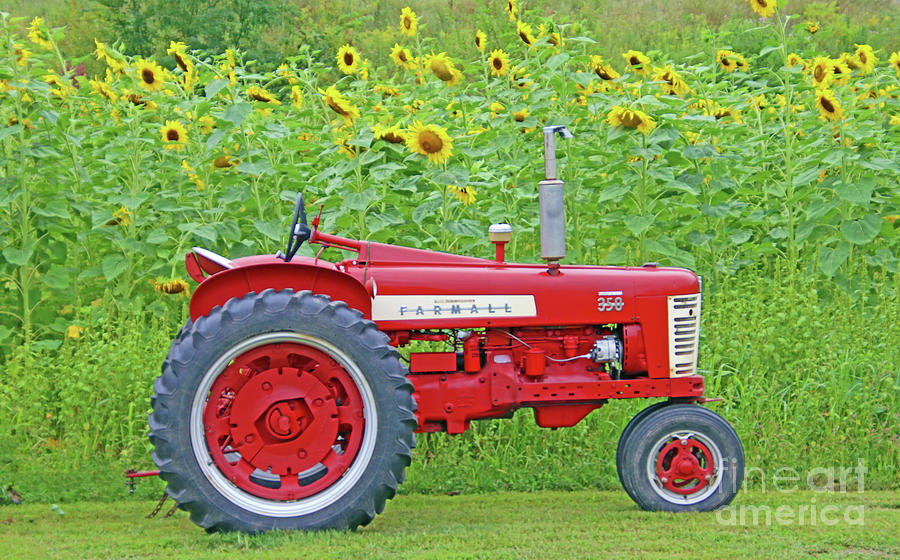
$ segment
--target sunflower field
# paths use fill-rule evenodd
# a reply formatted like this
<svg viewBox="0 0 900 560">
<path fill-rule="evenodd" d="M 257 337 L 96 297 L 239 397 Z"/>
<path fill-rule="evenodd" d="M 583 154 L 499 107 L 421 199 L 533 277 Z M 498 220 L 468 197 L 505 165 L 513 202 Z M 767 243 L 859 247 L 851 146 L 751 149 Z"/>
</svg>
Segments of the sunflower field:
<svg viewBox="0 0 900 560">
<path fill-rule="evenodd" d="M 355 238 L 489 257 L 488 224 L 508 221 L 514 228 L 509 260 L 539 261 L 537 182 L 543 177 L 541 127 L 565 124 L 576 136 L 559 144 L 560 175 L 565 181 L 569 263 L 639 265 L 646 261 L 689 267 L 704 276 L 709 308 L 701 361 L 712 393 L 727 396 L 752 462 L 798 461 L 867 456 L 879 485 L 897 487 L 900 379 L 900 273 L 900 43 L 886 50 L 859 43 L 841 53 L 803 50 L 820 26 L 780 12 L 775 0 L 733 3 L 754 18 L 753 34 L 765 43 L 753 51 L 737 50 L 738 35 L 712 35 L 692 55 L 676 60 L 657 50 L 601 51 L 578 23 L 555 21 L 510 0 L 485 7 L 500 26 L 467 29 L 467 43 L 444 45 L 428 32 L 428 18 L 412 5 L 397 13 L 390 51 L 367 52 L 349 43 L 327 52 L 305 43 L 273 70 L 263 70 L 242 51 L 202 52 L 176 40 L 166 49 L 172 65 L 133 55 L 97 37 L 87 72 L 59 51 L 65 32 L 39 17 L 25 22 L 4 13 L 0 22 L 0 358 L 0 484 L 17 472 L 2 459 L 27 454 L 147 463 L 146 422 L 151 385 L 171 339 L 184 319 L 190 289 L 182 257 L 194 245 L 234 258 L 282 249 L 294 194 L 302 190 L 311 214 L 323 207 L 322 229 Z M 565 464 L 585 466 L 573 476 L 476 481 L 465 471 L 454 478 L 465 488 L 576 487 L 614 481 L 613 470 L 599 476 L 589 464 L 594 452 L 564 450 L 577 438 L 612 437 L 620 427 L 604 417 L 566 435 L 534 431 L 518 419 L 507 424 L 489 423 L 456 440 L 424 437 L 409 481 L 414 490 L 441 490 L 451 484 L 437 472 L 465 456 L 475 464 L 494 453 L 486 473 L 504 472 L 510 462 L 534 468 L 556 448 Z"/>
</svg>

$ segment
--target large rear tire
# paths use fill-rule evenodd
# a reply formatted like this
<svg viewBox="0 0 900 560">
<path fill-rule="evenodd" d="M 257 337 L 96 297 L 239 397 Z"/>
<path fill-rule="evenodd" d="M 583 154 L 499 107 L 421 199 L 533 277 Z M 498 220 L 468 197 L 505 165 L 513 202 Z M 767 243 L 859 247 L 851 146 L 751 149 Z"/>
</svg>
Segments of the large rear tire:
<svg viewBox="0 0 900 560">
<path fill-rule="evenodd" d="M 410 461 L 416 423 L 412 386 L 387 337 L 358 311 L 308 291 L 268 290 L 232 299 L 189 324 L 172 345 L 156 383 L 150 425 L 153 456 L 170 496 L 191 515 L 191 520 L 210 531 L 236 530 L 254 533 L 269 530 L 351 529 L 369 523 L 395 493 Z"/>
</svg>

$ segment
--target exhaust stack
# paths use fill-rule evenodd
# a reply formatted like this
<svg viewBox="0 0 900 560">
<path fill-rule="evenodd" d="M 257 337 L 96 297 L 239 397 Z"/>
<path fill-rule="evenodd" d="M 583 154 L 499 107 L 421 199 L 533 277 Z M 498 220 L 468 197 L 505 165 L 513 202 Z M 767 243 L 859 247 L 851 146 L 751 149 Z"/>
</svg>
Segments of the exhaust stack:
<svg viewBox="0 0 900 560">
<path fill-rule="evenodd" d="M 564 182 L 557 178 L 556 142 L 555 137 L 557 133 L 562 138 L 572 138 L 573 134 L 564 126 L 555 125 L 543 127 L 544 149 L 545 179 L 539 182 L 540 215 L 541 233 L 541 248 L 542 258 L 548 262 L 548 273 L 554 276 L 559 274 L 559 260 L 565 257 L 566 251 L 564 203 Z"/>
</svg>

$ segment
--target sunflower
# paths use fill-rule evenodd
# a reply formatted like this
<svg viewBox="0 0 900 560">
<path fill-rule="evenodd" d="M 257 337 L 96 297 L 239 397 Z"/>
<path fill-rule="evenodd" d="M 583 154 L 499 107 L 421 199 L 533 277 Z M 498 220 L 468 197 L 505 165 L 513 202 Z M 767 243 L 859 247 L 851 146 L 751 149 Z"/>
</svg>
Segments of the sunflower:
<svg viewBox="0 0 900 560">
<path fill-rule="evenodd" d="M 704 115 L 708 116 L 712 116 L 718 120 L 730 118 L 735 122 L 739 124 L 743 122 L 741 112 L 727 107 L 722 106 L 712 100 L 702 99 L 690 106 L 691 109 L 701 109 Z"/>
<path fill-rule="evenodd" d="M 640 75 L 648 75 L 651 69 L 651 62 L 649 58 L 640 51 L 630 50 L 622 54 L 623 57 L 626 61 L 626 69 Z"/>
<path fill-rule="evenodd" d="M 718 50 L 717 53 L 716 58 L 719 63 L 726 72 L 732 72 L 736 70 L 746 71 L 749 69 L 749 65 L 746 59 L 741 55 L 733 51 L 727 50 Z"/>
<path fill-rule="evenodd" d="M 166 53 L 174 56 L 177 65 L 183 72 L 188 73 L 192 71 L 194 67 L 193 63 L 190 59 L 187 52 L 187 46 L 185 43 L 181 42 L 170 41 L 170 45 Z"/>
<path fill-rule="evenodd" d="M 815 34 L 820 28 L 819 24 L 816 22 L 808 21 L 806 22 L 805 23 L 805 27 L 807 31 L 811 34 Z"/>
<path fill-rule="evenodd" d="M 442 52 L 437 55 L 433 54 L 427 59 L 427 64 L 434 75 L 447 84 L 453 86 L 457 85 L 462 77 L 462 74 L 455 67 L 452 61 L 447 57 L 446 53 Z"/>
<path fill-rule="evenodd" d="M 591 65 L 595 74 L 605 81 L 611 81 L 620 77 L 620 74 L 612 68 L 611 64 L 605 63 L 602 56 L 592 55 L 591 58 Z"/>
<path fill-rule="evenodd" d="M 417 31 L 418 22 L 416 14 L 408 7 L 404 7 L 401 12 L 400 21 L 401 32 L 408 37 L 414 37 Z"/>
<path fill-rule="evenodd" d="M 230 155 L 226 154 L 226 155 L 219 156 L 214 159 L 211 164 L 211 169 L 226 169 L 237 166 L 241 161 L 234 159 Z"/>
<path fill-rule="evenodd" d="M 510 21 L 516 21 L 518 12 L 516 0 L 507 0 L 506 9 L 508 16 Z"/>
<path fill-rule="evenodd" d="M 345 74 L 352 74 L 357 71 L 359 62 L 359 56 L 355 48 L 347 44 L 346 44 L 339 48 L 336 57 L 337 63 L 339 70 Z"/>
<path fill-rule="evenodd" d="M 489 60 L 489 66 L 493 75 L 499 77 L 506 75 L 509 71 L 510 67 L 508 54 L 501 49 L 498 49 L 491 52 Z"/>
<path fill-rule="evenodd" d="M 440 164 L 447 161 L 452 153 L 452 141 L 444 128 L 433 124 L 426 125 L 416 120 L 408 129 L 406 137 L 406 145 L 411 151 L 426 156 L 431 163 Z"/>
<path fill-rule="evenodd" d="M 530 114 L 527 107 L 519 111 L 515 111 L 512 113 L 513 117 L 516 122 L 523 122 Z"/>
<path fill-rule="evenodd" d="M 393 87 L 377 84 L 373 86 L 373 91 L 376 93 L 380 93 L 384 97 L 395 97 L 399 96 L 400 92 L 399 90 Z"/>
<path fill-rule="evenodd" d="M 848 64 L 840 60 L 831 60 L 832 77 L 833 83 L 839 85 L 848 83 L 851 74 L 851 70 Z"/>
<path fill-rule="evenodd" d="M 496 118 L 501 112 L 505 110 L 505 107 L 500 103 L 495 101 L 490 104 L 489 110 L 490 109 L 492 118 Z"/>
<path fill-rule="evenodd" d="M 197 119 L 197 125 L 199 126 L 201 133 L 206 134 L 212 133 L 215 127 L 215 121 L 212 117 L 208 115 L 204 115 Z"/>
<path fill-rule="evenodd" d="M 517 24 L 517 33 L 519 37 L 525 45 L 529 46 L 533 44 L 536 39 L 532 33 L 532 29 L 530 25 L 518 19 Z"/>
<path fill-rule="evenodd" d="M 140 84 L 149 91 L 158 91 L 164 88 L 164 73 L 161 67 L 156 63 L 142 59 L 138 59 L 136 66 L 136 71 Z"/>
<path fill-rule="evenodd" d="M 64 98 L 74 92 L 74 88 L 59 76 L 52 71 L 50 73 L 43 76 L 43 80 L 49 85 L 51 86 L 51 94 L 60 98 Z"/>
<path fill-rule="evenodd" d="M 796 53 L 789 53 L 787 59 L 787 67 L 795 67 L 799 66 L 802 70 L 806 70 L 807 64 L 805 60 Z"/>
<path fill-rule="evenodd" d="M 254 85 L 246 89 L 246 94 L 252 99 L 258 101 L 277 105 L 281 105 L 281 102 L 265 89 L 261 87 Z"/>
<path fill-rule="evenodd" d="M 522 89 L 526 89 L 535 83 L 533 81 L 528 79 L 530 75 L 524 67 L 517 66 L 517 67 L 511 69 L 510 74 L 510 79 L 517 88 Z"/>
<path fill-rule="evenodd" d="M 891 54 L 889 58 L 889 63 L 892 68 L 894 68 L 898 76 L 900 76 L 900 50 Z"/>
<path fill-rule="evenodd" d="M 856 44 L 857 48 L 855 52 L 854 57 L 860 70 L 865 74 L 871 74 L 874 70 L 877 59 L 871 46 L 867 44 Z"/>
<path fill-rule="evenodd" d="M 477 192 L 474 188 L 468 185 L 462 187 L 458 187 L 455 185 L 448 185 L 449 189 L 463 205 L 467 206 L 475 202 L 476 198 Z"/>
<path fill-rule="evenodd" d="M 822 117 L 827 120 L 834 121 L 842 119 L 844 115 L 840 103 L 830 89 L 823 89 L 816 92 L 816 104 Z"/>
<path fill-rule="evenodd" d="M 405 142 L 405 135 L 403 131 L 396 126 L 387 126 L 379 123 L 371 127 L 372 132 L 375 139 L 384 141 L 396 144 Z"/>
<path fill-rule="evenodd" d="M 812 70 L 811 73 L 811 78 L 813 86 L 820 87 L 827 85 L 830 81 L 833 75 L 833 69 L 831 61 L 828 57 L 815 57 L 811 63 Z"/>
<path fill-rule="evenodd" d="M 185 293 L 185 295 L 189 295 L 189 286 L 183 279 L 176 279 L 166 280 L 161 282 L 154 279 L 150 281 L 154 287 L 155 291 L 172 295 L 180 293 Z"/>
<path fill-rule="evenodd" d="M 16 58 L 16 64 L 23 67 L 27 66 L 27 62 L 32 53 L 21 44 L 14 44 L 14 51 Z"/>
<path fill-rule="evenodd" d="M 677 72 L 671 66 L 667 65 L 665 67 L 656 69 L 652 80 L 660 82 L 660 86 L 665 93 L 671 95 L 683 95 L 690 92 L 691 89 Z"/>
<path fill-rule="evenodd" d="M 118 98 L 117 94 L 116 94 L 108 83 L 104 81 L 95 79 L 92 79 L 88 81 L 91 86 L 91 91 L 105 97 L 114 104 Z"/>
<path fill-rule="evenodd" d="M 302 108 L 303 104 L 303 98 L 301 88 L 297 86 L 292 86 L 291 91 L 291 100 L 294 107 L 298 110 Z"/>
<path fill-rule="evenodd" d="M 607 117 L 607 122 L 612 126 L 622 126 L 628 128 L 634 128 L 645 135 L 650 133 L 656 127 L 656 122 L 647 114 L 639 110 L 630 109 L 620 106 L 614 106 L 611 110 Z"/>
<path fill-rule="evenodd" d="M 410 50 L 402 47 L 398 44 L 395 43 L 390 53 L 390 57 L 397 65 L 406 69 L 414 69 L 416 66 L 415 60 Z"/>
<path fill-rule="evenodd" d="M 475 38 L 475 45 L 477 49 L 481 52 L 485 52 L 486 48 L 486 34 L 480 29 L 476 31 Z"/>
<path fill-rule="evenodd" d="M 347 124 L 351 123 L 354 119 L 359 118 L 360 114 L 358 108 L 343 97 L 339 91 L 333 86 L 329 86 L 325 91 L 319 90 L 323 97 L 323 101 L 335 112 L 342 117 Z"/>
<path fill-rule="evenodd" d="M 900 126 L 900 116 L 890 116 L 889 123 L 890 125 L 895 126 Z M 893 219 L 892 224 L 894 220 Z"/>
<path fill-rule="evenodd" d="M 184 126 L 178 121 L 173 121 L 167 120 L 164 126 L 160 128 L 162 140 L 166 149 L 173 150 L 181 150 L 187 144 L 187 132 Z"/>
<path fill-rule="evenodd" d="M 749 0 L 752 8 L 760 17 L 766 18 L 772 16 L 777 6 L 776 0 Z"/>
<path fill-rule="evenodd" d="M 47 50 L 53 50 L 53 44 L 50 39 L 50 36 L 42 17 L 35 17 L 31 22 L 28 28 L 28 38 L 34 43 Z"/>
</svg>

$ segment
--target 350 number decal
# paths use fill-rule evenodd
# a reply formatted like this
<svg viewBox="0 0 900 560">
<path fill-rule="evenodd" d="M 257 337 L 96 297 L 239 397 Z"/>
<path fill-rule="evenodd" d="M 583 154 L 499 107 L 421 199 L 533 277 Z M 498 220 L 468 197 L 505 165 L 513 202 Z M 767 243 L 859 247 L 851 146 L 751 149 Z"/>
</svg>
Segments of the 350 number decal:
<svg viewBox="0 0 900 560">
<path fill-rule="evenodd" d="M 604 312 L 605 311 L 621 311 L 624 306 L 624 301 L 622 296 L 622 292 L 598 292 L 598 311 Z"/>
</svg>

